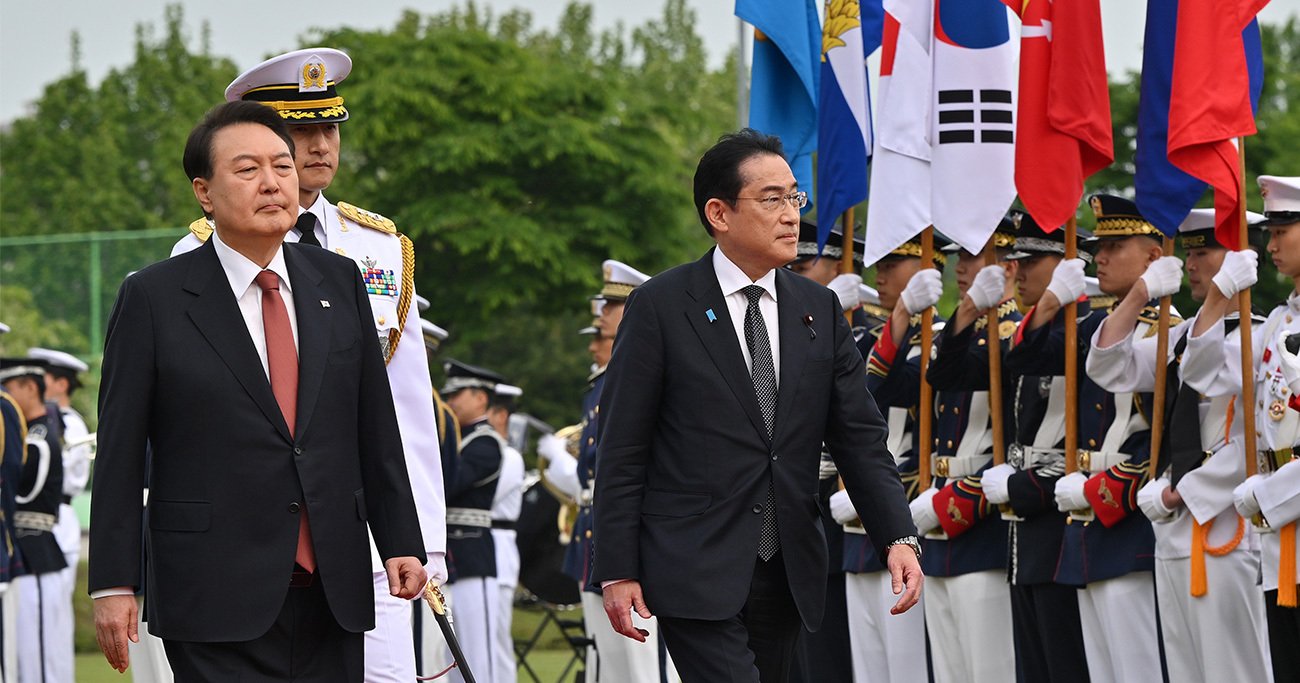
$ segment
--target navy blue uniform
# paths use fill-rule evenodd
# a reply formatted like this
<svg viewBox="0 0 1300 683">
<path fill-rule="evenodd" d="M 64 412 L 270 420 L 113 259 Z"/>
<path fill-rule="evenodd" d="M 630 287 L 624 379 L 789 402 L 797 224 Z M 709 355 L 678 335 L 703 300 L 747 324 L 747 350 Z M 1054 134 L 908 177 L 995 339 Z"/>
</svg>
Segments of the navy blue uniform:
<svg viewBox="0 0 1300 683">
<path fill-rule="evenodd" d="M 589 592 L 600 593 L 599 587 L 592 585 L 590 579 L 593 556 L 593 513 L 591 498 L 596 470 L 597 437 L 599 424 L 599 400 L 604 381 L 604 368 L 600 368 L 589 380 L 589 388 L 582 400 L 584 420 L 580 434 L 577 462 L 577 474 L 580 487 L 578 513 L 574 523 L 572 535 L 565 554 L 563 569 L 566 575 L 570 576 Z"/>
<path fill-rule="evenodd" d="M 468 432 L 462 443 L 454 476 L 447 479 L 447 495 L 448 507 L 447 530 L 448 543 L 447 552 L 450 582 L 464 578 L 496 577 L 495 548 L 490 529 L 490 512 L 501 469 L 502 457 L 500 443 L 491 425 L 484 418 L 468 425 Z"/>
</svg>

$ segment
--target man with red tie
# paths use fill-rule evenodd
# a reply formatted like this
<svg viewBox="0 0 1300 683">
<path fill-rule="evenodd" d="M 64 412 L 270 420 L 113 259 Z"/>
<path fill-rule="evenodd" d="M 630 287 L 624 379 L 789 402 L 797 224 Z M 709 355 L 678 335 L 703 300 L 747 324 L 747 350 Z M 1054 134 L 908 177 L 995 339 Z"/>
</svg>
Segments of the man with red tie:
<svg viewBox="0 0 1300 683">
<path fill-rule="evenodd" d="M 99 644 L 110 664 L 122 672 L 129 664 L 126 642 L 137 640 L 134 588 L 146 573 L 149 631 L 163 639 L 177 680 L 234 680 L 251 673 L 276 681 L 362 681 L 362 633 L 374 626 L 367 525 L 385 562 L 391 594 L 407 600 L 418 595 L 426 580 L 423 546 L 392 399 L 365 288 L 352 260 L 312 247 L 282 243 L 296 219 L 298 187 L 293 141 L 276 112 L 255 102 L 236 102 L 214 108 L 190 134 L 183 160 L 197 200 L 214 222 L 215 234 L 202 247 L 139 271 L 123 282 L 107 332 L 100 400 L 101 428 L 92 506 L 90 580 Z M 150 489 L 145 530 L 140 494 L 147 475 Z M 141 546 L 148 542 L 148 561 L 141 567 Z"/>
</svg>

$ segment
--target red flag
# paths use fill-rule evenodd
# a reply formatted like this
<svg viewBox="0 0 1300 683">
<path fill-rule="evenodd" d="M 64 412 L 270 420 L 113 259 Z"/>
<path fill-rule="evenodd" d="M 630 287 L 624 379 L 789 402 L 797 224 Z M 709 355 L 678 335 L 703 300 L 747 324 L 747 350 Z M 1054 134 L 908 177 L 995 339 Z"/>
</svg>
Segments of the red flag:
<svg viewBox="0 0 1300 683">
<path fill-rule="evenodd" d="M 1085 179 L 1114 161 L 1109 96 L 1100 15 L 1099 0 L 1072 0 L 1065 2 L 1026 0 L 1021 10 L 1022 32 L 1015 178 L 1017 191 L 1029 214 L 1045 229 L 1056 229 L 1074 215 L 1083 192 Z"/>
<path fill-rule="evenodd" d="M 1237 245 L 1239 236 L 1240 184 L 1242 171 L 1234 139 L 1256 133 L 1250 95 L 1249 76 L 1242 32 L 1269 0 L 1179 0 L 1169 115 L 1168 154 L 1170 162 L 1187 173 L 1210 184 L 1215 189 L 1216 237 L 1224 245 Z"/>
</svg>

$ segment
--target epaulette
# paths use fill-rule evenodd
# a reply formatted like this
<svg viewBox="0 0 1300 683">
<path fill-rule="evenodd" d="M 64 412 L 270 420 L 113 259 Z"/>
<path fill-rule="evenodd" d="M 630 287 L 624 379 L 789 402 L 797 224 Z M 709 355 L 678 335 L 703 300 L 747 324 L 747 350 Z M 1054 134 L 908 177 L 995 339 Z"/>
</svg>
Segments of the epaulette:
<svg viewBox="0 0 1300 683">
<path fill-rule="evenodd" d="M 1160 310 L 1158 305 L 1146 305 L 1139 314 L 1139 322 L 1148 324 L 1150 326 L 1145 336 L 1155 336 L 1157 332 L 1157 328 L 1160 316 Z M 1169 318 L 1170 328 L 1182 322 L 1182 318 L 1175 312 L 1171 310 Z"/>
<path fill-rule="evenodd" d="M 213 223 L 206 217 L 201 217 L 194 221 L 188 226 L 189 232 L 193 235 L 202 243 L 206 242 L 210 237 L 214 228 Z"/>
<path fill-rule="evenodd" d="M 891 311 L 877 305 L 865 303 L 861 305 L 862 310 L 869 316 L 883 320 L 888 320 L 891 315 Z"/>
<path fill-rule="evenodd" d="M 377 213 L 360 208 L 345 202 L 339 202 L 336 206 L 341 216 L 365 227 L 389 234 L 395 234 L 397 230 L 393 221 Z"/>
</svg>

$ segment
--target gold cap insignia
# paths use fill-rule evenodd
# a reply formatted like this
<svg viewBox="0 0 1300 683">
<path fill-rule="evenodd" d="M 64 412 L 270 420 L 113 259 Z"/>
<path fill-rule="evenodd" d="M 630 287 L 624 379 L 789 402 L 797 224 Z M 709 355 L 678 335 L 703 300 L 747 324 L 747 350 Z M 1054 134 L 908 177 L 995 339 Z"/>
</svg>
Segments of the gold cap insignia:
<svg viewBox="0 0 1300 683">
<path fill-rule="evenodd" d="M 302 65 L 301 72 L 301 79 L 299 85 L 299 92 L 319 92 L 327 90 L 325 62 L 314 56 Z"/>
</svg>

